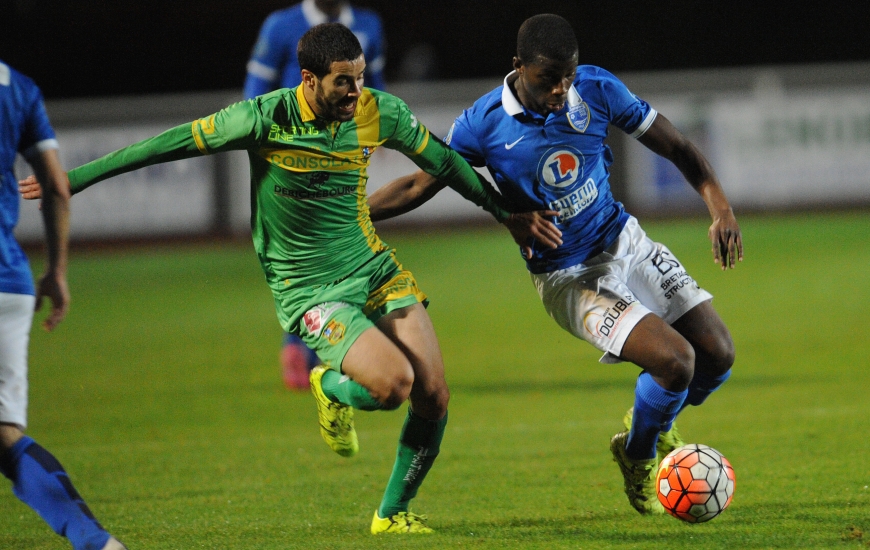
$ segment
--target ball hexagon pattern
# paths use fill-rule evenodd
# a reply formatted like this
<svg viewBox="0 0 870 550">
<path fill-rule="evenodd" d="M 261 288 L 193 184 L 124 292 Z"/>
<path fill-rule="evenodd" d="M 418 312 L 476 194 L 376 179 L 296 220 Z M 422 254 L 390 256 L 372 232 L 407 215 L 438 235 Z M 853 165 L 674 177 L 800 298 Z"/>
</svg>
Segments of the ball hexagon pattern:
<svg viewBox="0 0 870 550">
<path fill-rule="evenodd" d="M 706 522 L 714 518 L 730 505 L 734 493 L 735 483 L 734 471 L 728 460 L 718 451 L 706 445 L 698 444 L 688 444 L 673 451 L 662 460 L 657 475 L 658 498 L 668 513 L 676 518 L 692 523 Z"/>
</svg>

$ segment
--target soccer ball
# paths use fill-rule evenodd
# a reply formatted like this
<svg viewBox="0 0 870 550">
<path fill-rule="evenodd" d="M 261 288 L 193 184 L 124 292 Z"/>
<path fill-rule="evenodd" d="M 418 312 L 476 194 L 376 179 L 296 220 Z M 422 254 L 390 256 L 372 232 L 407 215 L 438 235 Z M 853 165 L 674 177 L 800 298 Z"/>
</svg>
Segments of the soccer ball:
<svg viewBox="0 0 870 550">
<path fill-rule="evenodd" d="M 708 446 L 700 444 L 689 444 L 674 450 L 661 461 L 656 480 L 658 499 L 670 515 L 687 522 L 694 523 L 706 522 L 716 517 L 731 503 L 735 486 L 735 473 L 729 461 L 719 452 Z"/>
</svg>

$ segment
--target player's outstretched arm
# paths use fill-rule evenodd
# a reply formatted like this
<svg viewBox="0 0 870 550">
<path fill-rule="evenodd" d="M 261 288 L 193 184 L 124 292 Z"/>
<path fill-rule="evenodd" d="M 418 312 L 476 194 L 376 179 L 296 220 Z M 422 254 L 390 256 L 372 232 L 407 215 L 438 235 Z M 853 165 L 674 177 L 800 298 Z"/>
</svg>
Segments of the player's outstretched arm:
<svg viewBox="0 0 870 550">
<path fill-rule="evenodd" d="M 152 165 L 233 150 L 245 149 L 257 142 L 256 126 L 257 116 L 250 101 L 243 101 L 232 105 L 213 115 L 171 128 L 157 135 L 127 146 L 69 171 L 68 176 L 70 193 L 76 194 L 96 183 L 118 175 Z M 31 183 L 24 179 L 19 185 L 19 190 L 24 198 L 38 198 Z"/>
<path fill-rule="evenodd" d="M 98 182 L 113 176 L 149 165 L 189 158 L 206 154 L 197 145 L 191 130 L 191 124 L 185 124 L 171 129 L 161 134 L 115 151 L 64 174 L 63 181 L 69 194 L 77 193 Z M 37 172 L 36 177 L 30 176 L 18 182 L 20 195 L 28 201 L 43 198 L 42 184 L 45 180 Z"/>
<path fill-rule="evenodd" d="M 66 174 L 61 165 L 56 149 L 48 149 L 28 159 L 37 175 L 30 178 L 35 182 L 42 198 L 42 214 L 46 231 L 47 249 L 48 257 L 45 272 L 38 281 L 36 292 L 36 310 L 40 309 L 44 298 L 48 298 L 52 304 L 52 310 L 43 322 L 43 327 L 49 331 L 53 330 L 63 319 L 68 311 L 70 300 L 66 275 L 67 267 L 69 232 L 69 203 L 70 195 L 69 184 Z"/>
<path fill-rule="evenodd" d="M 433 176 L 421 170 L 412 174 L 398 178 L 375 191 L 368 199 L 371 219 L 377 221 L 391 218 L 408 212 L 425 203 L 447 185 Z M 548 219 L 558 215 L 556 211 L 533 211 L 535 212 L 512 213 L 502 222 L 510 232 L 515 242 L 522 247 L 524 257 L 531 258 L 533 244 L 538 243 L 550 248 L 555 248 L 562 244 L 561 231 Z"/>
<path fill-rule="evenodd" d="M 659 113 L 650 128 L 638 140 L 651 150 L 672 162 L 704 200 L 713 221 L 708 233 L 712 246 L 714 261 L 724 269 L 735 267 L 735 261 L 743 261 L 743 247 L 741 231 L 720 183 L 712 167 L 697 147 L 678 131 L 669 120 Z"/>
<path fill-rule="evenodd" d="M 120 149 L 72 170 L 63 177 L 71 194 L 77 193 L 96 183 L 117 175 L 150 165 L 199 156 L 208 153 L 202 145 L 202 137 L 198 143 L 194 132 L 201 131 L 203 122 L 208 119 L 200 120 L 174 127 L 158 135 L 141 141 Z M 37 177 L 31 176 L 19 181 L 19 192 L 24 199 L 33 200 L 42 198 L 43 191 L 41 187 L 42 180 L 37 172 Z"/>
<path fill-rule="evenodd" d="M 368 199 L 371 220 L 376 221 L 392 218 L 408 212 L 422 205 L 447 185 L 429 174 L 421 170 L 416 172 L 396 179 L 375 191 Z"/>
</svg>

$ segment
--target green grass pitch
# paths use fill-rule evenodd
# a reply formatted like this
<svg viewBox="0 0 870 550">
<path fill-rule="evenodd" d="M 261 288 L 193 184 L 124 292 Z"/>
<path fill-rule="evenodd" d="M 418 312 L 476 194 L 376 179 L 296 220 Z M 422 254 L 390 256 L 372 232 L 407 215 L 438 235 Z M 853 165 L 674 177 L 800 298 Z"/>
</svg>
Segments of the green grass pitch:
<svg viewBox="0 0 870 550">
<path fill-rule="evenodd" d="M 714 304 L 733 332 L 738 355 L 733 377 L 704 407 L 688 409 L 678 420 L 686 441 L 709 444 L 724 453 L 735 467 L 737 482 L 733 505 L 711 523 L 689 526 L 669 517 L 642 518 L 629 507 L 607 445 L 632 401 L 636 367 L 600 365 L 597 351 L 565 334 L 546 316 L 508 233 L 500 228 L 417 233 L 381 232 L 433 300 L 429 309 L 440 338 L 452 392 L 450 420 L 440 456 L 412 508 L 428 515 L 437 534 L 426 537 L 372 537 L 367 530 L 390 471 L 404 411 L 356 414 L 361 450 L 353 460 L 336 456 L 320 440 L 312 396 L 284 389 L 279 370 L 280 333 L 269 292 L 249 245 L 190 245 L 121 251 L 75 251 L 69 268 L 73 302 L 68 319 L 51 335 L 35 327 L 31 343 L 30 434 L 57 455 L 102 523 L 133 549 L 323 549 L 826 548 L 870 547 L 870 310 L 870 221 L 866 212 L 742 218 L 747 260 L 724 274 L 712 261 L 704 219 L 644 222 L 650 236 L 667 244 L 715 299 Z M 11 494 L 6 481 L 0 496 L 0 549 L 61 549 L 69 546 Z"/>
</svg>

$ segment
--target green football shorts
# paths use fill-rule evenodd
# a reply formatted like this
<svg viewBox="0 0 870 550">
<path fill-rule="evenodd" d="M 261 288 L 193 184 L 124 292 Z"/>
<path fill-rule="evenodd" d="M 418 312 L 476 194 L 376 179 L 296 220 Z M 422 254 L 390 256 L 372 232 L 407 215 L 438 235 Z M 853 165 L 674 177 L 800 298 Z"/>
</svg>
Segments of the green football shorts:
<svg viewBox="0 0 870 550">
<path fill-rule="evenodd" d="M 413 275 L 402 267 L 395 256 L 395 250 L 384 250 L 348 276 L 332 283 L 277 291 L 273 288 L 277 312 L 282 326 L 286 331 L 301 337 L 307 346 L 315 351 L 323 364 L 340 372 L 343 359 L 350 347 L 362 332 L 373 326 L 382 317 L 392 311 L 418 303 L 428 304 L 428 299 L 419 289 Z"/>
</svg>

